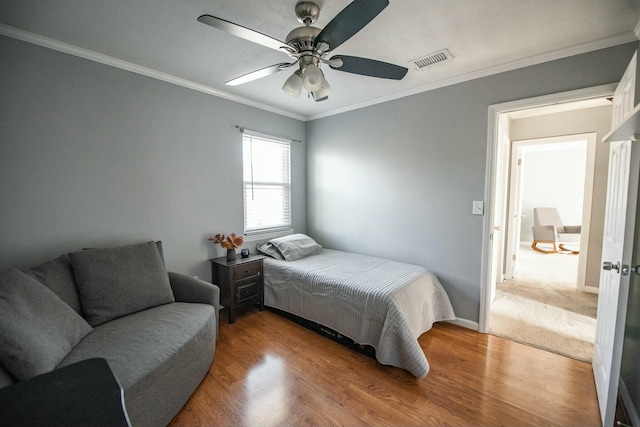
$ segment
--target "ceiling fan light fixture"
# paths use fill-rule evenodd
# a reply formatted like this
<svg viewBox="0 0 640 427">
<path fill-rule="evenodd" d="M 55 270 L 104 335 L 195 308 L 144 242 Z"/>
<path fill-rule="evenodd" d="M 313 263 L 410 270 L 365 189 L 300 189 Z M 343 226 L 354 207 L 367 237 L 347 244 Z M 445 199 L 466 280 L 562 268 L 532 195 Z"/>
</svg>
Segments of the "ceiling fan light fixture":
<svg viewBox="0 0 640 427">
<path fill-rule="evenodd" d="M 303 79 L 301 71 L 297 70 L 286 80 L 282 88 L 283 91 L 289 95 L 296 98 L 300 97 L 303 85 Z"/>
<path fill-rule="evenodd" d="M 302 82 L 305 89 L 310 92 L 314 92 L 318 90 L 322 87 L 323 81 L 326 81 L 323 76 L 319 68 L 315 64 L 311 63 L 305 66 L 302 76 Z"/>
<path fill-rule="evenodd" d="M 328 81 L 323 76 L 322 81 L 321 87 L 317 90 L 313 92 L 314 97 L 316 101 L 324 100 L 328 98 L 328 97 L 331 93 L 331 88 Z"/>
<path fill-rule="evenodd" d="M 285 82 L 281 89 L 292 97 L 299 98 L 303 87 L 308 91 L 308 97 L 317 101 L 327 100 L 332 91 L 320 68 L 320 63 L 339 71 L 360 75 L 387 79 L 400 80 L 407 74 L 408 68 L 371 59 L 352 56 L 338 55 L 327 59 L 327 55 L 352 37 L 366 26 L 389 5 L 389 0 L 353 0 L 321 29 L 312 25 L 318 18 L 321 6 L 314 0 L 296 0 L 295 15 L 303 25 L 291 30 L 284 42 L 238 24 L 210 15 L 201 15 L 197 21 L 217 29 L 246 40 L 287 54 L 293 62 L 284 62 L 256 70 L 226 82 L 233 86 L 250 82 L 295 66 L 299 67 Z"/>
</svg>

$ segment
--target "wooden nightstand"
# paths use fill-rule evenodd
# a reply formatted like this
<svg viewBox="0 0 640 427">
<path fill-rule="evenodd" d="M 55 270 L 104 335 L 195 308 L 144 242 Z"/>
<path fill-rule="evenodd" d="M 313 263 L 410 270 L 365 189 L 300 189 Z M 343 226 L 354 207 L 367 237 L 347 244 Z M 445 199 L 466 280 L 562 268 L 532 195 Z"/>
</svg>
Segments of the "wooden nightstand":
<svg viewBox="0 0 640 427">
<path fill-rule="evenodd" d="M 236 257 L 236 261 L 228 262 L 225 257 L 210 259 L 212 267 L 212 283 L 220 288 L 221 300 L 221 304 L 227 308 L 229 323 L 234 323 L 236 308 L 251 305 L 259 304 L 260 310 L 264 310 L 263 265 L 263 259 L 266 257 L 259 255 L 254 255 L 247 258 Z"/>
</svg>

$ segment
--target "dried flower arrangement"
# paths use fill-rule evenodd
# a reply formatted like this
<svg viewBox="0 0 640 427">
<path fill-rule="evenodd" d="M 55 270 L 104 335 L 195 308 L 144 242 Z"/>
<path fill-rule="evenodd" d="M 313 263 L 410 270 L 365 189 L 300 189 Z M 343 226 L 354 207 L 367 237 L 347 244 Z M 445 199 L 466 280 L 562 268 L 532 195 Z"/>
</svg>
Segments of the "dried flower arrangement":
<svg viewBox="0 0 640 427">
<path fill-rule="evenodd" d="M 217 233 L 214 237 L 208 239 L 215 243 L 220 244 L 220 246 L 226 249 L 235 249 L 241 247 L 244 242 L 243 237 L 238 236 L 234 233 L 232 233 L 227 236 L 223 234 Z"/>
</svg>

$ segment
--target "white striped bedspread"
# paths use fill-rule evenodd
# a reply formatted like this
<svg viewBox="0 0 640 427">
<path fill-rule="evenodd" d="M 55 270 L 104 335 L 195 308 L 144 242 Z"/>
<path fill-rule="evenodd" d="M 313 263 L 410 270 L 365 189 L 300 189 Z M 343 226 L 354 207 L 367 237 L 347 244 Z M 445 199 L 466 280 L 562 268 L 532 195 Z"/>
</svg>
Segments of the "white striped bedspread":
<svg viewBox="0 0 640 427">
<path fill-rule="evenodd" d="M 424 378 L 429 370 L 428 361 L 417 340 L 420 335 L 430 329 L 434 322 L 456 319 L 448 296 L 435 275 L 421 267 L 369 256 L 327 249 L 323 249 L 323 253 L 294 261 L 282 261 L 267 257 L 264 262 L 265 305 L 284 311 L 331 328 L 362 345 L 370 345 L 375 348 L 377 360 L 381 363 L 405 369 L 418 378 Z"/>
</svg>

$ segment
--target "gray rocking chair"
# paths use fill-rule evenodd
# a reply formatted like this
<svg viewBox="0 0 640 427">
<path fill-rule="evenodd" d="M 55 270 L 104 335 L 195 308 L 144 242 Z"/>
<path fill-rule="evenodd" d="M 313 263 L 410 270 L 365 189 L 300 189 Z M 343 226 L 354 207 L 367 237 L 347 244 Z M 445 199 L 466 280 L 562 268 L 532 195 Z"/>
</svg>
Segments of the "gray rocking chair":
<svg viewBox="0 0 640 427">
<path fill-rule="evenodd" d="M 562 251 L 578 254 L 580 251 L 568 249 L 563 245 L 566 243 L 580 243 L 581 226 L 567 226 L 563 224 L 556 208 L 550 207 L 541 207 L 539 208 L 534 208 L 534 225 L 532 226 L 533 236 L 533 242 L 531 246 L 536 251 L 547 254 Z M 548 250 L 542 249 L 537 246 L 540 243 L 551 244 L 554 249 Z"/>
</svg>

